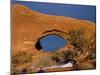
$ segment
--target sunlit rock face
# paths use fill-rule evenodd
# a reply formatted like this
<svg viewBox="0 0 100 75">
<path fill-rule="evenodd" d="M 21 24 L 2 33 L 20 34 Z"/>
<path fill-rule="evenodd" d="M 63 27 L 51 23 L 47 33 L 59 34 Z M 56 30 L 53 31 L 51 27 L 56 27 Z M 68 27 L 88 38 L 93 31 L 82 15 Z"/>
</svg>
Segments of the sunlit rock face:
<svg viewBox="0 0 100 75">
<path fill-rule="evenodd" d="M 15 5 L 12 5 L 12 52 L 15 53 L 20 50 L 30 51 L 34 53 L 38 50 L 36 49 L 35 45 L 38 39 L 44 35 L 49 34 L 57 34 L 65 38 L 66 40 L 67 36 L 66 35 L 69 30 L 72 29 L 84 28 L 84 33 L 86 34 L 86 38 L 87 37 L 91 35 L 91 31 L 95 31 L 95 23 L 88 21 L 80 20 L 73 18 L 67 17 L 57 16 L 53 16 L 40 13 L 32 10 L 22 5 L 17 4 L 13 4 Z M 49 32 L 53 30 L 54 30 L 53 32 Z M 47 33 L 44 32 L 48 31 L 47 32 Z"/>
</svg>

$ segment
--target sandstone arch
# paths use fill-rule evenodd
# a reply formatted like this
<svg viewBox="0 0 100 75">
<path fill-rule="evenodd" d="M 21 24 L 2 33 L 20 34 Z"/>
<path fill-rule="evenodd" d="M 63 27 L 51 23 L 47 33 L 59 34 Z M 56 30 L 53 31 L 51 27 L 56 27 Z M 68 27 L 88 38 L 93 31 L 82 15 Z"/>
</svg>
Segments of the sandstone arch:
<svg viewBox="0 0 100 75">
<path fill-rule="evenodd" d="M 52 35 L 56 35 L 66 40 L 67 40 L 68 35 L 67 34 L 67 33 L 62 31 L 53 29 L 54 30 L 49 30 L 42 33 L 44 34 L 40 35 L 40 36 L 37 40 L 35 44 L 35 47 L 37 50 L 41 50 L 42 48 L 41 44 L 40 43 L 40 39 L 41 39 L 47 36 Z"/>
<path fill-rule="evenodd" d="M 80 20 L 75 18 L 60 16 L 54 16 L 41 13 L 34 11 L 25 6 L 16 4 L 12 6 L 12 49 L 13 53 L 15 53 L 19 50 L 32 51 L 34 54 L 37 50 L 34 46 L 39 38 L 46 35 L 55 34 L 62 36 L 65 39 L 69 38 L 68 37 L 68 35 L 66 35 L 69 30 L 74 29 L 79 29 L 80 27 L 84 28 L 84 32 L 86 35 L 86 37 L 90 36 L 92 31 L 95 31 L 95 23 L 94 23 L 90 21 Z M 28 13 L 24 13 L 24 11 L 26 12 Z"/>
</svg>

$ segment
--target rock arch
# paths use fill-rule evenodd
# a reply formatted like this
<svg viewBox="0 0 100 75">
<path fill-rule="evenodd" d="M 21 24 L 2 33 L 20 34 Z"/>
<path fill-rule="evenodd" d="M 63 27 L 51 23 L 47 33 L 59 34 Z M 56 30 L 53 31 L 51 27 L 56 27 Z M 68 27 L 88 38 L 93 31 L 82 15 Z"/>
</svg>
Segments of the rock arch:
<svg viewBox="0 0 100 75">
<path fill-rule="evenodd" d="M 47 36 L 52 35 L 56 35 L 60 37 L 65 39 L 66 41 L 68 37 L 67 33 L 62 31 L 53 29 L 54 30 L 50 30 L 43 32 L 37 40 L 35 44 L 35 48 L 38 50 L 41 50 L 42 48 L 41 44 L 40 43 L 40 39 L 41 39 Z"/>
</svg>

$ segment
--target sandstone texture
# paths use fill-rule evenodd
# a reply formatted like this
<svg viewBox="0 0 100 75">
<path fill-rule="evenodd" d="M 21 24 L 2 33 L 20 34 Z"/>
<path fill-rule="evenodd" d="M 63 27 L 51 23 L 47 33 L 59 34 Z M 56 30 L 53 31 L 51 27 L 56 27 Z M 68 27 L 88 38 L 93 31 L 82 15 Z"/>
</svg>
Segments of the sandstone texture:
<svg viewBox="0 0 100 75">
<path fill-rule="evenodd" d="M 24 50 L 32 50 L 34 52 L 38 50 L 35 48 L 35 44 L 39 38 L 48 34 L 56 34 L 61 36 L 65 38 L 66 40 L 67 36 L 67 32 L 71 29 L 76 29 L 80 28 L 80 27 L 84 29 L 84 32 L 87 38 L 90 34 L 91 36 L 92 31 L 95 31 L 95 23 L 89 21 L 76 19 L 74 18 L 59 16 L 55 16 L 43 14 L 32 10 L 25 6 L 17 4 L 13 4 L 12 7 L 12 50 L 15 54 L 17 52 L 15 51 Z"/>
<path fill-rule="evenodd" d="M 53 34 L 58 35 L 62 37 L 67 40 L 68 36 L 69 37 L 67 33 L 68 33 L 69 30 L 76 29 L 76 30 L 82 28 L 84 31 L 85 38 L 86 37 L 92 36 L 92 32 L 95 32 L 95 27 L 96 27 L 95 23 L 92 22 L 87 20 L 82 20 L 74 18 L 62 16 L 57 16 L 44 14 L 36 11 L 32 10 L 29 8 L 23 5 L 17 4 L 13 4 L 12 7 L 12 11 L 11 15 L 12 21 L 11 29 L 12 35 L 11 33 L 12 37 L 12 56 L 17 54 L 20 51 L 24 51 L 28 53 L 31 53 L 33 56 L 33 61 L 38 61 L 38 59 L 45 55 L 46 56 L 48 56 L 48 52 L 47 54 L 41 50 L 40 52 L 35 46 L 38 40 L 43 37 L 49 35 Z M 70 45 L 66 46 L 67 47 L 60 49 L 63 50 L 69 48 L 73 49 L 73 46 L 71 45 Z M 27 63 L 29 67 L 29 65 L 27 62 L 26 65 Z M 23 65 L 25 66 L 24 63 Z M 91 65 L 90 66 L 91 68 Z"/>
</svg>

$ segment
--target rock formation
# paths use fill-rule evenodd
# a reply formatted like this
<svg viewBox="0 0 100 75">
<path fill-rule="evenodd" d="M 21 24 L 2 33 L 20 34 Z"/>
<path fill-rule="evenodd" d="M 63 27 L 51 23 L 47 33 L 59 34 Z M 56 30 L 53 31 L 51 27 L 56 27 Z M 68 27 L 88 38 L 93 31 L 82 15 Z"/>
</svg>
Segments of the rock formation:
<svg viewBox="0 0 100 75">
<path fill-rule="evenodd" d="M 60 16 L 56 16 L 44 14 L 30 9 L 30 8 L 27 7 L 19 4 L 13 4 L 12 7 L 12 12 L 11 16 L 12 20 L 11 30 L 12 34 L 12 55 L 14 55 L 18 52 L 20 51 L 24 51 L 33 53 L 33 58 L 39 58 L 37 57 L 43 52 L 39 52 L 37 48 L 36 50 L 35 44 L 36 46 L 37 41 L 42 37 L 47 35 L 54 34 L 61 36 L 66 39 L 67 39 L 68 35 L 67 34 L 68 31 L 72 29 L 77 29 L 81 28 L 84 29 L 84 33 L 86 37 L 91 36 L 91 34 L 94 30 L 95 32 L 95 23 L 91 22 L 92 21 L 82 20 L 78 19 L 69 17 Z M 38 55 L 37 54 L 38 52 Z"/>
</svg>

